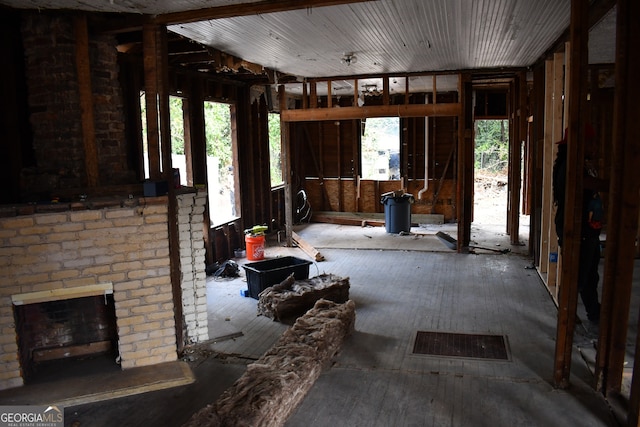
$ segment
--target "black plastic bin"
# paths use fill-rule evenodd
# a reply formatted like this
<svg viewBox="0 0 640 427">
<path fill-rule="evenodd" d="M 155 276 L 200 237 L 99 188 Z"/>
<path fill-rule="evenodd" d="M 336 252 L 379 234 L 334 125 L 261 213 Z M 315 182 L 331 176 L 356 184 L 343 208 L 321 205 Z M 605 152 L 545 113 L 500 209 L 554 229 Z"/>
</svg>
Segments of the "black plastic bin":
<svg viewBox="0 0 640 427">
<path fill-rule="evenodd" d="M 385 193 L 381 198 L 381 202 L 384 206 L 385 214 L 385 227 L 387 233 L 391 233 L 410 232 L 411 226 L 411 205 L 414 201 L 414 198 L 412 194 L 407 193 L 399 195 L 394 192 L 390 193 Z"/>
<path fill-rule="evenodd" d="M 291 256 L 287 256 L 268 260 L 250 263 L 243 265 L 246 273 L 246 277 L 248 285 L 249 296 L 257 300 L 259 293 L 268 287 L 280 283 L 293 273 L 296 280 L 301 280 L 309 278 L 309 265 L 313 262 Z"/>
</svg>

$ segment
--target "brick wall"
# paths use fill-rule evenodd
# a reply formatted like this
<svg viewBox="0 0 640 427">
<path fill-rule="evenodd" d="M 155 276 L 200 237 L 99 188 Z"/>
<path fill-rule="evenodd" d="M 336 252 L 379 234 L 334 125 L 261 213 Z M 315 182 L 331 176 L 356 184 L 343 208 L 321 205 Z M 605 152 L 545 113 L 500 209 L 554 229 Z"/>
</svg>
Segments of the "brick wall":
<svg viewBox="0 0 640 427">
<path fill-rule="evenodd" d="M 114 206 L 101 209 L 58 212 L 0 218 L 0 390 L 22 385 L 11 295 L 109 282 L 113 285 L 121 364 L 123 369 L 177 360 L 173 297 L 170 277 L 167 202 L 166 197 L 140 199 L 128 207 Z"/>
<path fill-rule="evenodd" d="M 22 169 L 21 192 L 26 201 L 48 200 L 58 189 L 81 188 L 87 186 L 81 119 L 79 89 L 76 68 L 75 39 L 73 15 L 61 13 L 25 12 L 23 16 L 22 31 L 25 54 L 25 71 L 27 78 L 28 101 L 37 167 Z M 90 30 L 89 50 L 94 112 L 95 140 L 99 162 L 99 180 L 102 185 L 115 185 L 136 182 L 135 174 L 129 170 L 125 135 L 122 93 L 118 75 L 116 40 L 114 36 L 93 34 Z"/>
<path fill-rule="evenodd" d="M 208 331 L 206 285 L 204 235 L 203 225 L 205 204 L 207 199 L 207 191 L 199 191 L 195 193 L 190 193 L 178 195 L 178 219 L 180 254 L 181 284 L 184 319 L 189 343 L 195 343 L 209 340 Z"/>
</svg>

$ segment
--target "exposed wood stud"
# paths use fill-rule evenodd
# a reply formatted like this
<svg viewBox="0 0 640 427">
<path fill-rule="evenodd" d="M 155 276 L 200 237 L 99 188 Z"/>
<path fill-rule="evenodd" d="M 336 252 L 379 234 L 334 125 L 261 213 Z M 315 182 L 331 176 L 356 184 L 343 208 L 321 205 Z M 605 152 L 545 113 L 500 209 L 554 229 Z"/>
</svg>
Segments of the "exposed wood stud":
<svg viewBox="0 0 640 427">
<path fill-rule="evenodd" d="M 512 174 L 509 185 L 511 190 L 509 208 L 510 206 L 510 213 L 509 228 L 506 233 L 510 235 L 510 241 L 512 245 L 519 245 L 520 211 L 520 199 L 522 176 L 522 161 L 521 156 L 523 140 L 526 134 L 526 75 L 523 71 L 517 74 L 515 90 L 516 108 L 517 112 L 514 123 L 514 134 L 515 138 L 512 142 Z"/>
<path fill-rule="evenodd" d="M 433 95 L 432 103 L 435 104 L 437 103 L 437 76 L 435 75 L 432 76 Z"/>
<path fill-rule="evenodd" d="M 569 71 L 568 121 L 569 133 L 567 148 L 567 170 L 564 229 L 562 252 L 566 254 L 578 254 L 580 250 L 580 239 L 582 215 L 579 210 L 582 204 L 584 145 L 580 143 L 583 135 L 583 123 L 585 118 L 586 86 L 586 73 L 588 30 L 588 9 L 589 5 L 587 0 L 571 0 L 571 35 L 570 56 L 572 65 Z M 573 345 L 573 335 L 575 328 L 578 297 L 578 281 L 579 257 L 567 256 L 562 258 L 561 271 L 562 285 L 559 290 L 557 331 L 554 370 L 554 384 L 560 388 L 567 388 L 570 384 L 570 374 Z"/>
<path fill-rule="evenodd" d="M 302 108 L 305 109 L 309 108 L 309 103 L 308 88 L 308 84 L 306 81 L 302 83 Z"/>
<path fill-rule="evenodd" d="M 386 76 L 383 76 L 383 105 L 389 105 L 390 103 L 390 93 L 389 76 L 384 75 Z"/>
<path fill-rule="evenodd" d="M 337 194 L 338 200 L 338 211 L 343 211 L 343 202 L 342 173 L 342 161 L 341 138 L 341 134 L 342 128 L 340 120 L 335 122 L 336 132 L 336 143 L 337 163 L 337 167 L 338 175 L 337 173 L 338 185 L 338 190 Z"/>
<path fill-rule="evenodd" d="M 405 75 L 405 91 L 404 96 L 405 94 L 404 101 L 405 105 L 409 105 L 410 95 L 409 78 L 408 74 L 406 77 Z"/>
<path fill-rule="evenodd" d="M 358 85 L 358 78 L 354 79 L 354 94 L 352 106 L 355 107 L 359 107 L 358 102 L 359 98 Z"/>
<path fill-rule="evenodd" d="M 160 134 L 158 116 L 158 83 L 156 75 L 157 69 L 156 61 L 157 55 L 158 30 L 156 26 L 151 24 L 145 24 L 143 28 L 144 82 L 146 110 L 147 136 L 147 146 L 149 174 L 149 178 L 153 180 L 159 180 L 161 177 L 160 154 Z"/>
<path fill-rule="evenodd" d="M 283 120 L 282 115 L 286 110 L 286 100 L 285 85 L 280 85 L 278 89 L 281 115 L 281 145 L 282 167 L 284 174 L 285 221 L 286 243 L 288 247 L 292 247 L 293 219 L 293 204 L 292 172 L 290 132 L 290 124 Z M 315 84 L 311 87 L 315 90 Z"/>
<path fill-rule="evenodd" d="M 638 233 L 638 219 L 640 211 L 640 199 L 638 195 L 640 190 L 640 152 L 637 147 L 640 137 L 637 122 L 640 112 L 637 96 L 640 92 L 640 84 L 637 77 L 640 72 L 640 54 L 633 47 L 640 36 L 640 29 L 634 20 L 640 12 L 640 5 L 637 1 L 622 0 L 617 2 L 617 52 L 627 52 L 616 56 L 615 87 L 611 166 L 617 173 L 611 174 L 608 198 L 606 255 L 604 269 L 600 332 L 596 365 L 596 375 L 599 389 L 609 395 L 620 391 L 626 354 L 629 350 L 627 343 L 628 322 L 638 322 L 638 313 L 628 315 L 631 301 L 634 265 L 635 237 Z M 632 379 L 627 426 L 637 426 L 640 418 L 640 382 L 635 372 Z M 640 340 L 636 337 L 633 367 L 640 367 Z"/>
<path fill-rule="evenodd" d="M 87 183 L 88 187 L 95 187 L 99 185 L 98 157 L 96 142 L 93 97 L 92 92 L 88 32 L 86 15 L 82 14 L 75 17 L 74 22 L 76 42 L 76 67 L 78 79 L 79 92 L 81 116 L 81 123 Z"/>
<path fill-rule="evenodd" d="M 315 81 L 312 81 L 308 84 L 310 84 L 310 93 L 309 104 L 309 108 L 314 109 L 318 108 L 318 107 L 317 86 Z M 281 113 L 282 115 L 282 111 L 281 109 Z"/>
<path fill-rule="evenodd" d="M 472 112 L 473 108 L 471 95 L 472 91 L 471 75 L 465 74 L 460 77 L 458 91 L 462 108 L 458 117 L 458 137 L 457 164 L 458 166 L 456 195 L 458 212 L 458 221 L 457 234 L 458 252 L 462 252 L 464 248 L 469 246 L 471 234 L 473 183 L 473 116 Z M 433 106 L 448 105 L 446 104 L 434 104 Z"/>
<path fill-rule="evenodd" d="M 564 55 L 560 53 L 556 53 L 554 59 L 545 61 L 545 93 L 543 149 L 542 182 L 542 201 L 540 225 L 541 242 L 540 240 L 539 272 L 546 284 L 553 298 L 557 301 L 556 283 L 557 269 L 557 261 L 550 262 L 551 254 L 555 254 L 554 259 L 558 259 L 557 240 L 554 222 L 554 211 L 552 189 L 552 169 L 557 150 L 556 144 L 557 122 L 562 120 L 562 86 Z M 556 112 L 560 111 L 559 118 Z"/>
</svg>

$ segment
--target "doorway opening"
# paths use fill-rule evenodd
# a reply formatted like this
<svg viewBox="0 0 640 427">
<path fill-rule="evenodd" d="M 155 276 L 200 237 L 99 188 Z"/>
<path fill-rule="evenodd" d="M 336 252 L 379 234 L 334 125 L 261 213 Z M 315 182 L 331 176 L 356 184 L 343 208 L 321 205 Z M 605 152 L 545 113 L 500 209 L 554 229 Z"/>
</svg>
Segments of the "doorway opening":
<svg viewBox="0 0 640 427">
<path fill-rule="evenodd" d="M 474 133 L 475 137 L 474 144 L 475 161 L 474 166 L 474 204 L 473 223 L 485 226 L 500 226 L 502 231 L 506 230 L 508 195 L 509 134 L 509 121 L 505 119 L 476 120 L 474 124 Z"/>
</svg>

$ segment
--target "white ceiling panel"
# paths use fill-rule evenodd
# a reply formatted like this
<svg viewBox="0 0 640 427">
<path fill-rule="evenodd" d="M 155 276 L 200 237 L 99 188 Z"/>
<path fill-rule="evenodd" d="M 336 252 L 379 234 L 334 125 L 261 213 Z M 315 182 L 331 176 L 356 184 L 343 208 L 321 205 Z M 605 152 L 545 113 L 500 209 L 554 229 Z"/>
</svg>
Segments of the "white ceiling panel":
<svg viewBox="0 0 640 427">
<path fill-rule="evenodd" d="M 302 78 L 314 78 L 365 75 L 495 69 L 530 66 L 547 51 L 569 26 L 571 0 L 376 0 L 322 7 L 306 7 L 302 0 L 298 10 L 250 15 L 170 25 L 169 29 L 179 35 L 259 65 Z M 246 0 L 0 0 L 0 4 L 18 8 L 45 9 L 53 8 L 157 15 L 182 11 L 248 4 L 271 3 Z M 590 62 L 613 62 L 615 15 L 611 13 L 600 22 L 590 44 Z M 350 52 L 357 60 L 348 65 L 341 59 Z"/>
<path fill-rule="evenodd" d="M 434 71 L 531 66 L 568 27 L 570 14 L 570 0 L 380 0 L 369 2 L 224 19 L 169 26 L 170 30 L 189 38 L 267 67 L 289 74 L 308 77 L 325 77 L 345 75 Z M 341 62 L 344 53 L 353 53 L 358 60 L 355 64 L 348 65 Z"/>
</svg>

